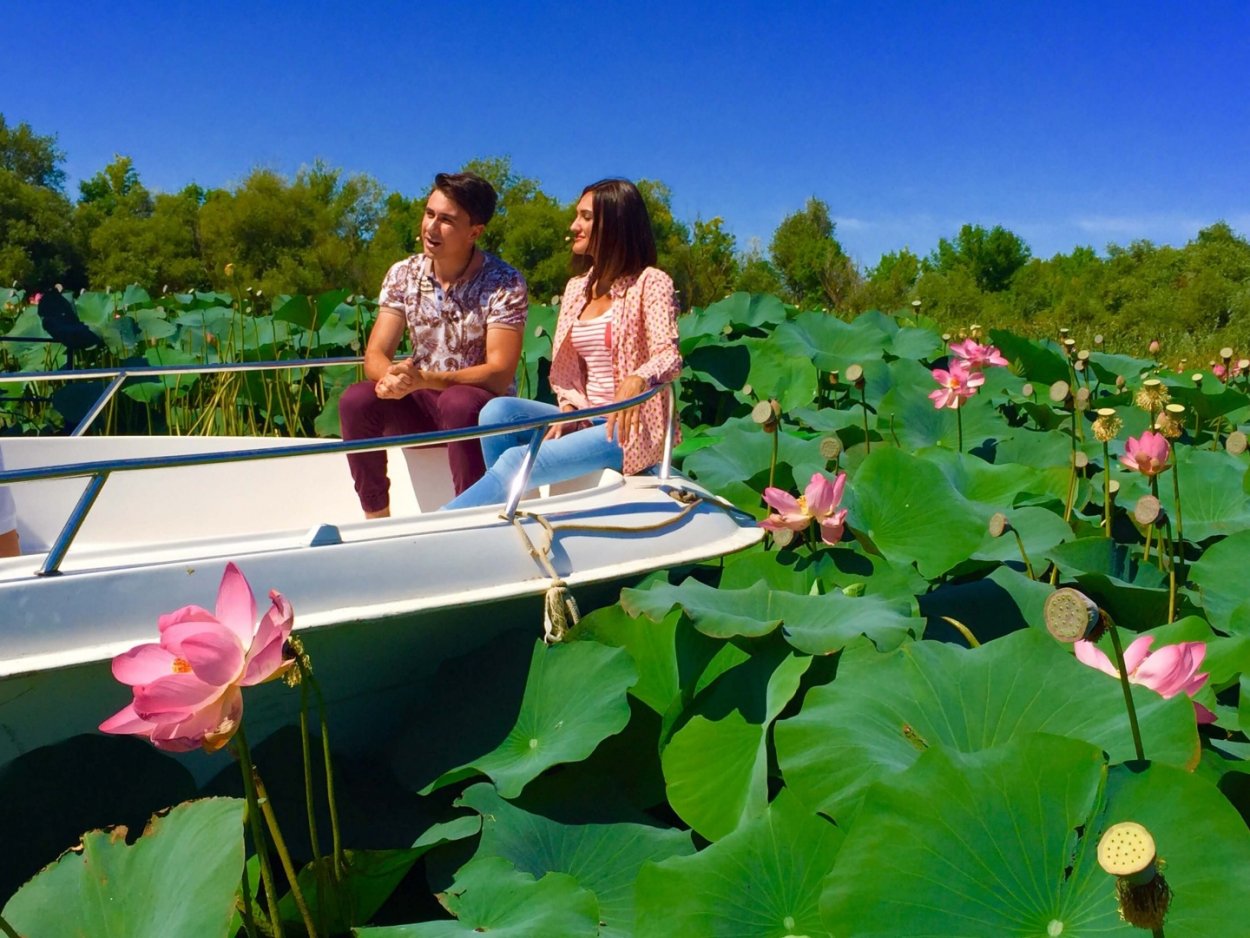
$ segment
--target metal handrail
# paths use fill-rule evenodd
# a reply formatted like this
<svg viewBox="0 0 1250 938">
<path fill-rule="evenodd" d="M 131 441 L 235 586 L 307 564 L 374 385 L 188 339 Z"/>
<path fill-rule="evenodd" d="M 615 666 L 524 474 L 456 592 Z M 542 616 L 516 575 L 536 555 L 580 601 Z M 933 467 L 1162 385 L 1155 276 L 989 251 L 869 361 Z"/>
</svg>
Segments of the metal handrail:
<svg viewBox="0 0 1250 938">
<path fill-rule="evenodd" d="M 660 384 L 632 398 L 606 405 L 502 424 L 348 441 L 338 440 L 242 450 L 103 460 L 25 469 L 0 471 L 0 485 L 88 476 L 90 480 L 37 573 L 45 576 L 59 574 L 59 566 L 111 473 L 162 468 L 174 468 L 337 453 L 345 454 L 383 449 L 433 446 L 497 435 L 532 430 L 535 438 L 514 482 L 515 502 L 511 497 L 503 515 L 510 521 L 520 497 L 526 489 L 533 462 L 546 428 L 552 425 L 588 420 L 625 410 L 645 402 L 669 385 Z M 669 418 L 667 422 L 664 451 L 659 477 L 664 481 L 670 479 L 675 411 L 675 393 L 669 395 Z"/>
<path fill-rule="evenodd" d="M 205 374 L 281 370 L 363 364 L 363 356 L 331 358 L 207 364 L 196 364 L 161 366 L 121 366 L 113 368 L 78 369 L 71 371 L 15 372 L 0 372 L 0 384 L 49 380 L 79 380 L 111 377 L 113 379 L 69 435 L 74 437 L 83 435 L 128 379 L 187 374 Z"/>
</svg>

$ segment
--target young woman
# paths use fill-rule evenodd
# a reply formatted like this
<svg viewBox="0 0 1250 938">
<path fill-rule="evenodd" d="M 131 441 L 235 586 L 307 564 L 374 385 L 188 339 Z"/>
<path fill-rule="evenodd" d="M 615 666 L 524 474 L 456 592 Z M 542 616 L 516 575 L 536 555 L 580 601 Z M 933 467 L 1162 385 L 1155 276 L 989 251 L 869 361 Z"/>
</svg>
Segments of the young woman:
<svg viewBox="0 0 1250 938">
<path fill-rule="evenodd" d="M 678 348 L 677 307 L 671 277 L 656 268 L 656 249 L 647 211 L 638 189 L 626 179 L 606 179 L 587 187 L 579 200 L 571 227 L 574 276 L 566 286 L 554 338 L 550 382 L 559 406 L 512 397 L 499 397 L 487 403 L 479 416 L 479 425 L 507 423 L 602 405 L 637 396 L 649 388 L 675 379 L 683 366 Z M 590 423 L 554 425 L 548 430 L 529 479 L 531 487 L 559 481 L 607 467 L 633 475 L 653 466 L 661 458 L 668 412 L 667 389 L 641 405 Z M 482 444 L 487 470 L 483 478 L 443 507 L 456 508 L 503 503 L 529 443 L 530 432 L 483 437 Z"/>
</svg>

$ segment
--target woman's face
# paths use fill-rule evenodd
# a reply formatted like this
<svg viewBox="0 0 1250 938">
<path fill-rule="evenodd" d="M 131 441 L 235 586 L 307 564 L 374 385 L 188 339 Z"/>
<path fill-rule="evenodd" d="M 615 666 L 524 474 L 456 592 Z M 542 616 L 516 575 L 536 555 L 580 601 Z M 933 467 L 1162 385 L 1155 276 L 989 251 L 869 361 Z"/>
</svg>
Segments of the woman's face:
<svg viewBox="0 0 1250 938">
<path fill-rule="evenodd" d="M 575 216 L 570 226 L 572 237 L 571 252 L 577 255 L 586 255 L 590 253 L 591 236 L 593 225 L 593 193 L 587 192 L 580 198 L 575 209 Z"/>
</svg>

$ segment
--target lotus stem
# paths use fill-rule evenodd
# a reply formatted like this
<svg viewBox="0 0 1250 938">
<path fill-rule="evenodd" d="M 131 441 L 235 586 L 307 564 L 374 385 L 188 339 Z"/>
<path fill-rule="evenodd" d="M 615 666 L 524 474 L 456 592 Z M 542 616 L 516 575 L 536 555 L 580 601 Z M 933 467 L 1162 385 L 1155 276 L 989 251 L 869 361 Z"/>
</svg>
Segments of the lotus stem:
<svg viewBox="0 0 1250 938">
<path fill-rule="evenodd" d="M 1030 579 L 1036 579 L 1030 560 L 1026 552 L 1022 537 L 1016 529 L 1012 527 L 1012 532 L 1014 535 L 1023 561 L 1028 575 Z"/>
<path fill-rule="evenodd" d="M 774 487 L 775 472 L 779 453 L 780 421 L 779 418 L 771 433 L 772 439 L 772 443 L 770 456 L 769 475 L 769 486 Z"/>
<path fill-rule="evenodd" d="M 1154 525 L 1152 524 L 1147 526 L 1145 543 L 1144 548 L 1143 563 L 1149 563 L 1150 559 L 1152 540 L 1154 529 Z"/>
<path fill-rule="evenodd" d="M 241 878 L 241 895 L 240 912 L 246 934 L 250 938 L 257 938 L 258 934 L 256 923 L 252 907 L 252 896 L 246 861 L 243 866 Z"/>
<path fill-rule="evenodd" d="M 234 737 L 235 748 L 239 758 L 247 809 L 247 816 L 252 828 L 253 841 L 260 867 L 261 879 L 266 895 L 266 903 L 269 911 L 270 923 L 275 938 L 283 938 L 282 922 L 278 910 L 278 902 L 259 803 L 254 782 L 255 772 L 243 729 L 241 725 Z"/>
<path fill-rule="evenodd" d="M 957 436 L 958 452 L 962 454 L 963 450 L 962 414 L 962 407 L 956 407 L 957 429 Z"/>
<path fill-rule="evenodd" d="M 946 616 L 941 616 L 942 619 L 951 625 L 960 632 L 968 643 L 970 647 L 975 648 L 981 647 L 981 644 L 967 626 L 952 617 Z"/>
<path fill-rule="evenodd" d="M 321 859 L 318 833 L 316 823 L 311 758 L 311 744 L 308 723 L 308 714 L 309 698 L 306 681 L 301 679 L 300 684 L 301 695 L 300 728 L 305 791 L 305 800 L 311 848 L 315 864 L 319 867 Z"/>
<path fill-rule="evenodd" d="M 253 767 L 253 780 L 261 810 L 291 889 L 291 894 L 304 922 L 309 938 L 317 938 L 317 932 L 298 882 L 297 874 L 279 827 L 277 819 L 260 776 Z"/>
<path fill-rule="evenodd" d="M 1103 474 L 1104 504 L 1104 535 L 1109 539 L 1112 535 L 1112 508 L 1110 486 L 1111 481 L 1109 448 L 1108 441 L 1104 440 L 1102 445 L 1103 453 Z"/>
<path fill-rule="evenodd" d="M 1183 526 L 1177 457 L 1174 448 L 1172 464 L 1174 497 L 1176 514 L 1176 555 L 1183 566 L 1185 563 L 1185 550 L 1183 534 Z"/>
<path fill-rule="evenodd" d="M 331 825 L 335 883 L 342 883 L 345 867 L 333 777 L 333 770 L 328 739 L 328 726 L 323 696 L 317 682 L 306 670 L 304 678 L 310 682 L 317 699 L 328 805 Z"/>
<path fill-rule="evenodd" d="M 1110 618 L 1104 614 L 1108 625 L 1123 693 L 1136 754 L 1138 761 L 1144 761 L 1145 758 L 1135 706 L 1132 695 L 1121 642 L 1116 625 Z"/>
<path fill-rule="evenodd" d="M 861 384 L 859 389 L 860 393 L 860 401 L 862 409 L 863 423 L 865 446 L 865 452 L 870 454 L 871 448 L 871 443 L 869 437 L 869 431 L 868 408 L 866 402 L 866 388 Z"/>
<path fill-rule="evenodd" d="M 10 924 L 0 915 L 0 928 L 7 937 L 8 938 L 21 938 L 20 934 L 14 930 Z"/>
</svg>

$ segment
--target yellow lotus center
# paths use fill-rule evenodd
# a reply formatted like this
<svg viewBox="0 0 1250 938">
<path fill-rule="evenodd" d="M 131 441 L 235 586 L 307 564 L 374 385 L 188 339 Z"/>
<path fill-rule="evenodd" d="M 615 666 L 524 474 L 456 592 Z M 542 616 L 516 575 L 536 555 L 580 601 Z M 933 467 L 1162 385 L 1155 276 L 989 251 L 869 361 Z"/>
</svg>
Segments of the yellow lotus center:
<svg viewBox="0 0 1250 938">
<path fill-rule="evenodd" d="M 171 667 L 172 672 L 182 674 L 189 673 L 193 670 L 191 664 L 184 658 L 178 657 L 173 660 Z"/>
<path fill-rule="evenodd" d="M 797 500 L 797 504 L 800 512 L 806 515 L 810 513 L 807 506 L 805 495 L 800 495 Z"/>
</svg>

